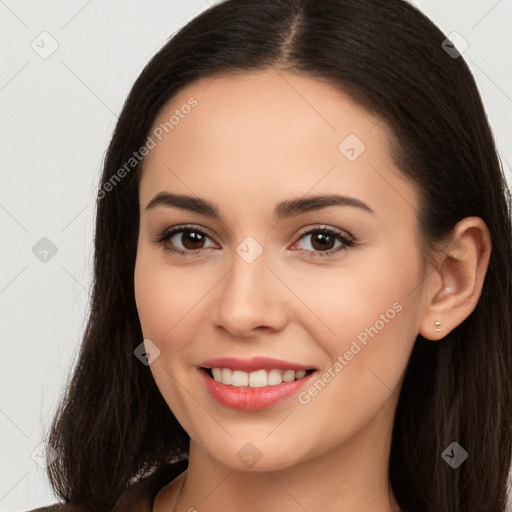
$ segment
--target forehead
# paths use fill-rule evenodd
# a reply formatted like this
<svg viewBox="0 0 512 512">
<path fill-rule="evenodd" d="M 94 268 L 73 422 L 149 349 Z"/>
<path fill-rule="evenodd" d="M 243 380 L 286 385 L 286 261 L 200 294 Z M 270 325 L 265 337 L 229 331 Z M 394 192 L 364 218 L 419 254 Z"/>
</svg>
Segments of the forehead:
<svg viewBox="0 0 512 512">
<path fill-rule="evenodd" d="M 389 150 L 389 129 L 384 121 L 364 110 L 341 91 L 324 82 L 306 76 L 272 70 L 222 75 L 201 79 L 185 87 L 163 107 L 154 122 L 151 132 L 156 144 L 145 159 L 140 196 L 148 196 L 167 188 L 178 188 L 185 192 L 207 196 L 215 191 L 230 190 L 235 184 L 239 193 L 274 195 L 301 195 L 314 188 L 313 192 L 324 192 L 336 187 L 348 189 L 351 193 L 368 194 L 371 189 L 388 182 L 387 188 L 408 185 L 396 168 Z M 396 190 L 387 193 L 396 196 Z"/>
<path fill-rule="evenodd" d="M 187 128 L 194 129 L 196 140 L 228 148 L 232 142 L 231 153 L 238 148 L 234 143 L 245 142 L 240 149 L 247 152 L 259 142 L 264 143 L 269 149 L 286 151 L 295 140 L 308 139 L 317 142 L 321 138 L 324 142 L 321 147 L 337 147 L 341 135 L 353 133 L 364 139 L 371 129 L 373 142 L 386 145 L 387 128 L 383 121 L 364 110 L 350 99 L 347 95 L 328 84 L 308 76 L 269 69 L 250 73 L 232 73 L 203 78 L 185 87 L 163 107 L 154 122 L 153 129 L 164 128 L 162 135 L 178 148 L 182 139 L 189 135 Z M 187 106 L 194 100 L 198 104 L 191 109 Z"/>
</svg>

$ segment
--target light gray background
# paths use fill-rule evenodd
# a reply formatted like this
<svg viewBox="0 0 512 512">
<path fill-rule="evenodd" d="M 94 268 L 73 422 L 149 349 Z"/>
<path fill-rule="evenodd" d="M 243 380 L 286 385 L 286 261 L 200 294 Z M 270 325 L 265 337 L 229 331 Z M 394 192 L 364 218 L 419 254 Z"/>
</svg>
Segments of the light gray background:
<svg viewBox="0 0 512 512">
<path fill-rule="evenodd" d="M 88 294 L 91 278 L 94 197 L 103 156 L 120 110 L 131 85 L 149 59 L 175 31 L 209 5 L 205 0 L 148 1 L 14 1 L 0 0 L 0 43 L 1 53 L 0 80 L 0 161 L 1 165 L 0 212 L 2 251 L 0 282 L 1 334 L 0 387 L 0 511 L 25 510 L 54 502 L 44 471 L 31 456 L 41 441 L 76 353 L 88 309 Z M 512 163 L 512 2 L 508 0 L 416 0 L 416 4 L 447 34 L 456 31 L 470 44 L 464 55 L 475 76 L 482 95 L 508 177 L 512 181 L 508 162 Z M 44 264 L 32 253 L 32 247 L 43 237 L 48 237 L 57 248 L 57 253 Z M 45 30 L 58 42 L 58 49 L 45 60 L 31 48 L 32 43 L 49 50 L 52 40 L 40 35 Z"/>
</svg>

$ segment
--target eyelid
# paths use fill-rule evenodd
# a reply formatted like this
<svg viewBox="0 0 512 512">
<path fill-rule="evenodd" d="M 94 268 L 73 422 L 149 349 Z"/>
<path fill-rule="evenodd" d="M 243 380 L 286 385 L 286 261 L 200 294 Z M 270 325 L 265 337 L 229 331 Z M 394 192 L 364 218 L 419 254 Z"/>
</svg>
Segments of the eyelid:
<svg viewBox="0 0 512 512">
<path fill-rule="evenodd" d="M 196 224 L 184 224 L 182 225 L 177 225 L 170 227 L 166 228 L 153 238 L 153 243 L 162 243 L 169 239 L 177 233 L 189 230 L 198 232 L 204 235 L 217 244 L 215 237 L 211 235 L 208 229 Z M 198 252 L 202 250 L 200 249 L 192 252 Z"/>
<path fill-rule="evenodd" d="M 157 237 L 161 237 L 162 238 L 167 236 L 172 233 L 173 234 L 176 232 L 187 230 L 195 230 L 202 233 L 206 235 L 210 238 L 214 239 L 215 237 L 211 235 L 208 229 L 198 224 L 177 224 L 163 229 Z"/>
<path fill-rule="evenodd" d="M 352 241 L 355 241 L 355 239 L 348 231 L 328 225 L 324 224 L 316 224 L 318 225 L 309 226 L 303 229 L 299 232 L 297 236 L 299 239 L 303 236 L 312 232 L 322 231 L 326 231 L 335 233 Z"/>
<path fill-rule="evenodd" d="M 307 236 L 311 235 L 318 232 L 323 232 L 336 237 L 336 240 L 340 241 L 341 245 L 336 248 L 323 251 L 314 251 L 306 249 L 296 249 L 299 254 L 304 254 L 310 258 L 335 257 L 346 250 L 354 247 L 357 245 L 355 237 L 352 234 L 345 230 L 324 224 L 312 226 L 304 228 L 297 236 L 297 240 L 293 243 L 291 247 L 294 246 Z"/>
<path fill-rule="evenodd" d="M 342 248 L 331 249 L 324 251 L 315 251 L 304 249 L 297 249 L 300 254 L 307 253 L 309 257 L 333 256 L 344 249 L 350 248 L 356 245 L 355 237 L 345 230 L 324 224 L 309 226 L 304 228 L 296 235 L 296 239 L 291 246 L 292 247 L 301 241 L 306 235 L 310 235 L 316 232 L 327 232 L 330 234 L 336 235 L 342 244 Z M 184 224 L 167 228 L 159 235 L 153 239 L 154 243 L 161 244 L 168 253 L 178 254 L 187 257 L 199 257 L 204 252 L 212 247 L 186 250 L 167 247 L 164 243 L 176 234 L 185 231 L 190 230 L 198 232 L 205 236 L 217 244 L 214 237 L 212 237 L 207 229 L 195 224 Z"/>
</svg>

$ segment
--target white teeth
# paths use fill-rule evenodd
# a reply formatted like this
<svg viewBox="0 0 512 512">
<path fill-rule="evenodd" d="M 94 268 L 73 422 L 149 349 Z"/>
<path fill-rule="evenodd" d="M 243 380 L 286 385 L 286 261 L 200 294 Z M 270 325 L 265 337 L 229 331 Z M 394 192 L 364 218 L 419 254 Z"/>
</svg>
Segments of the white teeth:
<svg viewBox="0 0 512 512">
<path fill-rule="evenodd" d="M 256 388 L 281 384 L 283 382 L 291 382 L 297 379 L 303 378 L 306 374 L 305 370 L 298 371 L 273 369 L 269 370 L 259 370 L 248 373 L 243 371 L 226 368 L 211 368 L 214 380 L 222 383 L 226 385 L 231 385 L 235 387 L 251 387 Z"/>
<path fill-rule="evenodd" d="M 245 372 L 237 370 L 233 372 L 232 379 L 232 385 L 237 387 L 244 386 L 248 386 L 249 380 L 249 375 Z"/>
<path fill-rule="evenodd" d="M 270 385 L 274 385 L 281 384 L 283 380 L 281 371 L 277 369 L 273 369 L 268 372 L 267 381 L 269 386 Z"/>
<path fill-rule="evenodd" d="M 218 382 L 221 382 L 222 380 L 222 369 L 220 368 L 211 368 L 212 371 L 214 379 Z"/>
<path fill-rule="evenodd" d="M 267 385 L 267 370 L 258 370 L 248 374 L 248 379 L 249 387 L 263 387 Z M 242 372 L 245 373 L 247 372 Z"/>
<path fill-rule="evenodd" d="M 223 384 L 232 384 L 232 374 L 233 374 L 232 370 L 227 368 L 223 368 L 222 371 L 222 373 L 221 380 Z"/>
<path fill-rule="evenodd" d="M 295 371 L 291 370 L 287 370 L 283 375 L 283 381 L 286 382 L 290 382 L 294 380 L 295 380 Z"/>
</svg>

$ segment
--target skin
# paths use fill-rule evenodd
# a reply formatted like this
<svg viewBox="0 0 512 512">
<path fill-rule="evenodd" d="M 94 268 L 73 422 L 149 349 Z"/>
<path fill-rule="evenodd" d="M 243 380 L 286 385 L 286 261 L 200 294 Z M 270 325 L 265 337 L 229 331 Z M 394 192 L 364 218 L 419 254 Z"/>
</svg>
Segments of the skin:
<svg viewBox="0 0 512 512">
<path fill-rule="evenodd" d="M 455 240 L 446 250 L 435 253 L 432 266 L 427 264 L 419 239 L 417 216 L 419 194 L 393 163 L 388 146 L 390 133 L 386 124 L 325 83 L 304 76 L 273 70 L 204 78 L 182 89 L 161 111 L 153 126 L 163 123 L 192 96 L 199 102 L 147 155 L 140 185 L 140 226 L 135 274 L 136 302 L 145 339 L 150 339 L 161 351 L 150 367 L 162 395 L 191 439 L 189 469 L 160 491 L 154 503 L 153 511 L 198 510 L 292 511 L 387 512 L 397 508 L 388 486 L 388 463 L 393 420 L 404 372 L 418 332 L 435 343 L 469 315 L 478 301 L 491 249 L 487 226 L 477 217 L 466 218 L 454 228 Z M 197 369 L 200 362 L 213 357 L 230 356 L 245 358 L 267 356 L 316 367 L 320 376 L 345 354 L 363 330 L 375 325 L 395 303 L 401 308 L 351 360 L 306 405 L 293 396 L 265 411 L 238 411 L 218 404 L 204 386 Z M 373 213 L 353 206 L 330 206 L 277 221 L 271 214 L 278 203 L 295 198 L 333 193 L 358 199 L 370 207 Z M 165 229 L 189 223 L 207 233 L 201 254 L 189 257 L 172 253 L 154 241 Z M 197 196 L 216 204 L 222 219 L 167 206 L 145 207 L 161 191 Z M 350 248 L 331 241 L 332 256 L 308 257 L 308 253 L 322 253 L 312 235 L 301 235 L 321 224 L 349 233 L 357 242 Z M 337 147 L 350 134 L 355 134 L 367 148 L 352 162 Z M 250 235 L 264 251 L 249 264 L 235 250 Z M 250 441 L 261 458 L 250 468 L 236 454 Z M 187 238 L 178 234 L 165 244 L 187 251 Z M 437 333 L 435 320 L 442 323 Z"/>
</svg>

